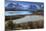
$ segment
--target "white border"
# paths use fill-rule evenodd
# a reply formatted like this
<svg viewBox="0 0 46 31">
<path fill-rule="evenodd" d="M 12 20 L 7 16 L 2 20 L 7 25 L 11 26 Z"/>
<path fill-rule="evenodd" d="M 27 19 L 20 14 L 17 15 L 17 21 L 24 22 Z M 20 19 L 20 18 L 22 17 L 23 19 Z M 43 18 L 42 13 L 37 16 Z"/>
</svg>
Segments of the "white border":
<svg viewBox="0 0 46 31">
<path fill-rule="evenodd" d="M 0 31 L 5 31 L 5 15 L 4 4 L 4 0 L 0 0 Z M 46 31 L 46 6 L 45 8 L 46 4 L 45 0 L 42 2 L 45 2 L 44 8 L 45 7 L 44 12 L 45 16 L 44 14 L 45 18 L 44 16 L 45 19 L 44 24 L 45 25 L 44 29 L 35 29 L 23 30 L 17 30 L 20 31 Z M 41 2 L 42 1 L 38 0 L 37 1 Z M 35 1 L 35 0 L 34 0 L 34 1 Z"/>
<path fill-rule="evenodd" d="M 5 30 L 4 27 L 5 27 L 4 24 L 4 18 L 5 20 L 4 15 L 4 0 L 0 0 L 0 31 L 4 31 Z"/>
</svg>

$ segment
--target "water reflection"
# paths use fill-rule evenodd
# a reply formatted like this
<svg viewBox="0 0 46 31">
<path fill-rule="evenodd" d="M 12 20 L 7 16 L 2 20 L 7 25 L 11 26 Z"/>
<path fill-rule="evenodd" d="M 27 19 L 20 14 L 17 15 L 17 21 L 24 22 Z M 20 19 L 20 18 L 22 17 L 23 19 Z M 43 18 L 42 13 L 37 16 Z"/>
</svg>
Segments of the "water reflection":
<svg viewBox="0 0 46 31">
<path fill-rule="evenodd" d="M 8 16 L 19 15 L 31 14 L 32 14 L 32 12 L 26 11 L 6 11 L 5 14 L 5 16 Z"/>
</svg>

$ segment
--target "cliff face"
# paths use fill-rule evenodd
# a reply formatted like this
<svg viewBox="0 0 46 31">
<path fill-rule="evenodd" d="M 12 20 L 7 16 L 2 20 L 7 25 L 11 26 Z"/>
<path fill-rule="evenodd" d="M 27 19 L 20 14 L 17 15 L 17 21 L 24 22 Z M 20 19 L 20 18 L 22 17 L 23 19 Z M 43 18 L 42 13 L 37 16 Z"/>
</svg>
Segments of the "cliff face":
<svg viewBox="0 0 46 31">
<path fill-rule="evenodd" d="M 14 20 L 13 21 L 14 24 L 16 20 L 16 24 L 28 22 L 36 21 L 40 20 L 44 20 L 44 17 L 40 15 L 29 15 L 31 16 L 27 16 Z"/>
<path fill-rule="evenodd" d="M 27 29 L 35 29 L 44 28 L 44 21 L 42 20 L 43 21 L 40 20 L 38 21 L 30 22 L 18 24 L 16 24 L 16 30 Z"/>
<path fill-rule="evenodd" d="M 26 16 L 23 16 L 21 15 L 19 18 L 19 19 L 15 19 L 15 18 L 17 18 L 18 16 L 14 17 L 14 20 L 12 16 L 12 19 L 6 18 L 9 19 L 8 21 L 6 20 L 6 27 L 7 29 L 13 29 L 13 30 L 15 29 L 16 31 L 17 29 L 36 29 L 36 28 L 39 29 L 39 28 L 43 28 L 44 27 L 44 16 L 41 16 L 41 15 L 26 15 Z M 11 25 L 9 26 L 9 24 Z M 11 21 L 13 21 L 11 22 Z M 22 17 L 21 16 L 22 16 Z M 20 17 L 21 17 L 21 18 Z M 8 28 L 9 27 L 9 28 Z"/>
</svg>

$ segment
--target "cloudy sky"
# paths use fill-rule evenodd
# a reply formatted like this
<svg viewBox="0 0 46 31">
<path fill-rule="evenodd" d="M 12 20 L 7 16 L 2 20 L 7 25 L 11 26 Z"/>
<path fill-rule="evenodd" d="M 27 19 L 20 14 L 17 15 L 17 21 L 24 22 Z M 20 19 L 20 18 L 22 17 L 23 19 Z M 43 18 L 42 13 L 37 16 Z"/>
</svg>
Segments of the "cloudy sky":
<svg viewBox="0 0 46 31">
<path fill-rule="evenodd" d="M 44 2 L 44 0 L 15 0 L 18 1 L 23 1 L 34 2 Z"/>
<path fill-rule="evenodd" d="M 5 0 L 8 1 L 23 1 L 34 2 L 44 2 L 44 0 Z"/>
</svg>

